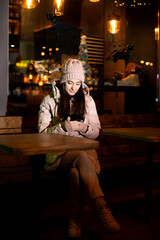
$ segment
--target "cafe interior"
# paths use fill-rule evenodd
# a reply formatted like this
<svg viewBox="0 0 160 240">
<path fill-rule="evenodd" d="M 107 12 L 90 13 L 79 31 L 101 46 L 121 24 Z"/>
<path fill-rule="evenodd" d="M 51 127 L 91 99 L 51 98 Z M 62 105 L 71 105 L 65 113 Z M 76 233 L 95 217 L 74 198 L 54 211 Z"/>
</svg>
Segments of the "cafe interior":
<svg viewBox="0 0 160 240">
<path fill-rule="evenodd" d="M 159 74 L 158 61 L 159 51 L 158 45 L 159 41 L 158 22 L 158 1 L 120 1 L 109 0 L 107 1 L 97 1 L 67 0 L 63 1 L 62 10 L 58 9 L 54 19 L 50 16 L 54 14 L 54 1 L 50 0 L 46 2 L 42 0 L 37 2 L 37 7 L 28 9 L 27 1 L 23 1 L 26 7 L 17 3 L 20 1 L 9 1 L 9 86 L 8 103 L 6 115 L 36 115 L 42 98 L 52 89 L 52 83 L 57 80 L 57 76 L 51 73 L 56 66 L 60 69 L 66 59 L 73 57 L 79 58 L 83 62 L 86 78 L 86 82 L 90 88 L 90 92 L 97 104 L 97 109 L 99 113 L 121 114 L 128 113 L 152 113 L 157 111 L 159 103 L 159 93 L 158 78 Z M 83 47 L 81 44 L 83 37 Z"/>
<path fill-rule="evenodd" d="M 81 61 L 84 69 L 85 81 L 95 102 L 102 128 L 147 127 L 160 128 L 160 92 L 159 75 L 160 69 L 159 60 L 160 56 L 159 43 L 159 0 L 0 0 L 0 21 L 1 41 L 0 50 L 1 54 L 0 65 L 0 133 L 18 133 L 14 122 L 22 124 L 22 133 L 38 132 L 37 127 L 38 112 L 41 101 L 48 94 L 52 93 L 53 86 L 60 80 L 63 63 L 70 58 L 75 58 Z M 106 234 L 94 215 L 90 206 L 87 206 L 83 218 L 82 240 L 104 240 L 108 239 L 115 240 L 158 240 L 160 235 L 160 184 L 160 159 L 159 142 L 156 140 L 150 174 L 152 178 L 152 206 L 150 220 L 146 223 L 144 215 L 144 194 L 145 190 L 144 179 L 148 177 L 144 174 L 146 167 L 145 160 L 146 142 L 117 138 L 110 136 L 104 135 L 102 130 L 98 139 L 100 146 L 97 151 L 101 166 L 100 183 L 112 209 L 122 228 L 120 232 L 112 234 Z M 12 235 L 19 239 L 33 239 L 30 220 L 32 209 L 32 196 L 30 190 L 32 182 L 31 164 L 27 158 L 14 161 L 14 163 L 9 160 L 10 156 L 4 158 L 0 151 L 0 179 L 1 187 L 4 183 L 10 198 L 5 198 L 1 203 L 2 219 L 6 225 L 8 220 Z M 68 185 L 64 186 L 64 181 L 51 174 L 45 174 L 42 169 L 41 188 L 39 239 L 66 239 L 66 233 L 69 211 L 69 202 Z M 12 125 L 8 124 L 11 119 L 14 123 Z"/>
</svg>

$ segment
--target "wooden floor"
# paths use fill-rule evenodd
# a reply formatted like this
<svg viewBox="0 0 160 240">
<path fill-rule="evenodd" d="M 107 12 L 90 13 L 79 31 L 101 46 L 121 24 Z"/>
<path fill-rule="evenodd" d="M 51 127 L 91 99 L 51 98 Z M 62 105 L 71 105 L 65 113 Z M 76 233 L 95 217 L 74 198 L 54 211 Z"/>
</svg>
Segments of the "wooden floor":
<svg viewBox="0 0 160 240">
<path fill-rule="evenodd" d="M 143 175 L 141 174 L 143 170 L 141 167 L 130 170 L 131 169 L 124 169 L 113 171 L 102 172 L 100 176 L 100 182 L 109 204 L 115 216 L 122 228 L 120 232 L 108 234 L 104 232 L 92 209 L 88 207 L 82 217 L 82 240 L 160 240 L 160 181 L 159 166 L 154 168 L 153 185 L 152 210 L 151 222 L 147 225 L 144 220 L 144 192 Z M 1 239 L 15 239 L 28 240 L 32 239 L 31 228 L 32 224 L 31 220 L 32 214 L 32 198 L 31 183 L 12 184 L 1 186 L 1 196 L 0 215 L 4 225 L 1 225 L 1 235 L 4 230 L 5 235 Z M 40 226 L 39 231 L 41 240 L 63 240 L 67 239 L 66 234 L 69 215 L 69 205 L 68 188 L 64 187 L 64 183 L 52 179 L 51 181 L 47 181 L 41 186 L 40 203 L 41 210 L 40 215 Z M 56 187 L 52 184 L 52 181 L 57 181 Z"/>
</svg>

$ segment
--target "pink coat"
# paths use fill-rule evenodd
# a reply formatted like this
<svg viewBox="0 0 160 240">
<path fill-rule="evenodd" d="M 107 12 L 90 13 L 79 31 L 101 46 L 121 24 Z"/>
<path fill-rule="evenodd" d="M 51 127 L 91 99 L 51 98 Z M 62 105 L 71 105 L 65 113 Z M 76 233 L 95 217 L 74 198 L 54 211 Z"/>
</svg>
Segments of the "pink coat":
<svg viewBox="0 0 160 240">
<path fill-rule="evenodd" d="M 39 133 L 45 132 L 52 133 L 61 134 L 71 136 L 79 137 L 83 137 L 91 139 L 96 139 L 99 135 L 100 129 L 101 127 L 99 119 L 97 112 L 95 103 L 93 99 L 89 94 L 85 94 L 86 112 L 85 116 L 84 117 L 84 123 L 85 123 L 89 126 L 87 132 L 82 134 L 77 131 L 71 132 L 65 132 L 62 128 L 60 124 L 60 119 L 58 119 L 57 114 L 58 103 L 60 98 L 60 93 L 57 87 L 54 86 L 52 94 L 45 96 L 40 105 L 40 108 L 38 118 L 38 127 Z M 97 173 L 99 173 L 100 169 L 99 163 L 96 152 L 91 150 L 88 151 L 89 155 L 96 168 Z M 53 127 L 50 128 L 48 127 L 51 122 Z M 49 158 L 50 155 L 46 156 Z"/>
</svg>

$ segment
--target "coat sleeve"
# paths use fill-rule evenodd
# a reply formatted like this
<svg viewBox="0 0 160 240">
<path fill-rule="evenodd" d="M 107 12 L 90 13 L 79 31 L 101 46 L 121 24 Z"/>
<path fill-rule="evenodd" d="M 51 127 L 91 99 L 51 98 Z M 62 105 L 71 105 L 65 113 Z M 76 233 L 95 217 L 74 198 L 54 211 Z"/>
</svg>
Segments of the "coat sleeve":
<svg viewBox="0 0 160 240">
<path fill-rule="evenodd" d="M 38 113 L 38 129 L 39 133 L 43 132 L 49 125 L 51 121 L 51 115 L 50 108 L 51 110 L 50 103 L 50 99 L 49 101 L 50 96 L 46 95 L 48 96 L 44 97 L 40 105 L 40 109 Z"/>
<path fill-rule="evenodd" d="M 86 98 L 86 111 L 85 118 L 84 122 L 87 124 L 88 128 L 86 132 L 85 133 L 81 133 L 84 137 L 92 139 L 96 139 L 99 135 L 100 130 L 101 126 L 98 115 L 95 103 L 93 99 L 90 95 L 87 95 Z"/>
<path fill-rule="evenodd" d="M 49 95 L 47 95 L 42 101 L 40 105 L 40 109 L 38 115 L 38 129 L 39 133 L 45 132 L 52 133 L 65 134 L 65 133 L 60 124 L 58 123 L 51 127 L 49 127 L 49 126 L 52 121 L 53 124 L 53 119 L 56 106 L 56 104 L 53 98 Z"/>
</svg>

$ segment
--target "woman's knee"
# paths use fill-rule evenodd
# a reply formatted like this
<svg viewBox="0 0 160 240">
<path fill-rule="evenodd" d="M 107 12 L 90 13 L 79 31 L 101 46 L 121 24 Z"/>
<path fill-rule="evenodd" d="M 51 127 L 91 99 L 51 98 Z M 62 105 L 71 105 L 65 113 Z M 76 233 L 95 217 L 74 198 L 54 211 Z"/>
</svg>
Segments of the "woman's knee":
<svg viewBox="0 0 160 240">
<path fill-rule="evenodd" d="M 78 158 L 83 160 L 84 159 L 88 158 L 88 153 L 85 151 L 79 151 L 77 156 Z"/>
<path fill-rule="evenodd" d="M 75 163 L 75 166 L 81 167 L 85 167 L 88 168 L 91 164 L 92 166 L 92 164 L 89 157 L 88 153 L 84 151 L 81 151 L 78 153 L 77 160 Z"/>
</svg>

